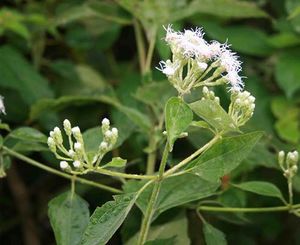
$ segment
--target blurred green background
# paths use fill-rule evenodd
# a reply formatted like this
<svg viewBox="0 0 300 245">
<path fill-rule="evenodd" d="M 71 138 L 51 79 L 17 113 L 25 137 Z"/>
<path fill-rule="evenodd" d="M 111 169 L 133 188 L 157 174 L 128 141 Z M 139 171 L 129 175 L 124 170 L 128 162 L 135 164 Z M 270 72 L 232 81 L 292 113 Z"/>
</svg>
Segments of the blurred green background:
<svg viewBox="0 0 300 245">
<path fill-rule="evenodd" d="M 168 83 L 155 68 L 161 59 L 167 59 L 171 53 L 163 40 L 164 32 L 163 25 L 172 24 L 175 30 L 199 26 L 203 27 L 207 38 L 230 43 L 243 62 L 243 74 L 246 87 L 257 99 L 255 113 L 245 131 L 262 130 L 267 132 L 251 155 L 228 179 L 235 180 L 265 180 L 275 183 L 286 193 L 285 180 L 277 169 L 276 154 L 280 149 L 287 150 L 300 149 L 300 4 L 299 0 L 120 0 L 114 1 L 84 0 L 0 0 L 0 94 L 5 97 L 6 115 L 1 117 L 2 122 L 9 124 L 12 129 L 23 126 L 33 127 L 45 133 L 67 118 L 85 130 L 99 125 L 102 116 L 110 118 L 121 130 L 124 143 L 118 150 L 122 156 L 133 163 L 133 168 L 144 170 L 146 157 L 143 151 L 147 145 L 147 139 L 130 120 L 125 113 L 103 97 L 117 98 L 121 104 L 147 113 L 147 109 L 138 98 L 137 90 L 151 80 Z M 0 180 L 0 244 L 55 244 L 47 216 L 47 201 L 68 187 L 69 182 L 13 159 L 12 166 L 7 171 L 7 178 Z M 237 215 L 204 214 L 207 219 L 227 234 L 229 244 L 300 244 L 300 219 L 286 213 Z M 220 201 L 229 206 L 270 206 L 279 204 L 271 199 L 260 198 L 237 191 L 227 190 L 220 197 Z M 12 147 L 56 168 L 56 162 L 45 150 L 45 145 L 34 142 L 15 142 L 11 140 Z M 136 39 L 137 30 L 142 31 L 141 37 L 148 43 L 155 44 L 151 72 L 140 71 Z M 92 209 L 111 198 L 111 194 L 79 185 L 77 191 L 88 200 Z M 139 215 L 133 212 L 119 233 L 112 239 L 111 244 L 120 244 L 131 236 L 138 227 Z M 203 139 L 201 132 L 191 136 L 176 147 L 178 158 L 185 156 L 201 143 Z M 192 212 L 187 214 L 192 244 L 203 244 L 201 224 Z M 295 190 L 300 192 L 300 175 L 295 178 Z M 110 178 L 100 177 L 100 182 L 115 185 Z M 217 92 L 226 98 L 226 89 Z M 1 135 L 9 134 L 3 125 Z M 300 199 L 296 191 L 296 201 Z"/>
</svg>

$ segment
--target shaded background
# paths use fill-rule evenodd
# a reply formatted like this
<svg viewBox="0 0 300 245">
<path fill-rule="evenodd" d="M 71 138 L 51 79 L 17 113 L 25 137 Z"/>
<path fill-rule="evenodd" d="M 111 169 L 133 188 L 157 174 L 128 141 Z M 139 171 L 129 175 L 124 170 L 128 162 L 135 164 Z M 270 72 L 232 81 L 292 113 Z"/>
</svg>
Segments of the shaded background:
<svg viewBox="0 0 300 245">
<path fill-rule="evenodd" d="M 134 162 L 132 169 L 144 170 L 146 157 L 143 150 L 147 145 L 147 140 L 135 127 L 126 116 L 112 106 L 93 99 L 101 95 L 114 95 L 125 105 L 147 112 L 147 109 L 133 96 L 139 85 L 150 79 L 149 73 L 142 76 L 139 67 L 135 35 L 133 23 L 138 21 L 145 29 L 144 38 L 151 40 L 155 34 L 156 43 L 152 65 L 152 76 L 155 81 L 164 81 L 164 77 L 154 68 L 161 59 L 167 59 L 171 53 L 162 39 L 165 32 L 162 26 L 173 22 L 174 29 L 203 26 L 207 38 L 230 43 L 232 47 L 242 58 L 246 87 L 256 98 L 256 111 L 245 131 L 262 130 L 266 132 L 265 136 L 247 160 L 226 179 L 233 180 L 267 180 L 276 184 L 286 193 L 285 181 L 276 164 L 276 153 L 280 150 L 300 149 L 300 109 L 299 105 L 300 73 L 300 0 L 259 0 L 255 1 L 219 0 L 148 0 L 144 1 L 130 0 L 109 1 L 49 0 L 41 1 L 1 0 L 0 5 L 0 94 L 4 96 L 7 115 L 1 117 L 2 121 L 9 124 L 12 129 L 26 125 L 46 133 L 66 118 L 79 125 L 82 130 L 97 126 L 103 116 L 111 118 L 114 123 L 125 129 L 124 143 L 118 150 L 122 156 Z M 2 244 L 56 244 L 47 216 L 47 204 L 50 199 L 69 187 L 69 182 L 18 161 L 14 159 L 5 177 L 0 182 L 0 240 Z M 209 221 L 226 233 L 229 244 L 293 244 L 300 244 L 300 221 L 295 217 L 286 213 L 254 215 L 236 215 L 204 214 Z M 230 189 L 219 196 L 220 202 L 229 206 L 264 206 L 281 205 L 275 199 L 248 195 L 239 191 Z M 57 162 L 46 151 L 45 145 L 38 142 L 12 141 L 10 146 L 56 168 Z M 90 204 L 91 210 L 110 199 L 110 193 L 78 185 L 77 190 Z M 120 232 L 113 237 L 111 244 L 118 244 L 130 237 L 139 226 L 140 213 L 136 210 L 131 215 Z M 179 143 L 175 149 L 175 158 L 182 158 L 204 141 L 200 132 Z M 187 212 L 189 231 L 193 244 L 202 244 L 201 224 L 193 212 Z M 119 187 L 111 178 L 99 177 L 100 182 Z M 295 189 L 300 191 L 300 175 L 295 180 Z M 219 90 L 219 95 L 226 97 L 226 90 Z M 173 215 L 171 210 L 162 219 Z M 4 127 L 0 134 L 8 134 Z"/>
</svg>

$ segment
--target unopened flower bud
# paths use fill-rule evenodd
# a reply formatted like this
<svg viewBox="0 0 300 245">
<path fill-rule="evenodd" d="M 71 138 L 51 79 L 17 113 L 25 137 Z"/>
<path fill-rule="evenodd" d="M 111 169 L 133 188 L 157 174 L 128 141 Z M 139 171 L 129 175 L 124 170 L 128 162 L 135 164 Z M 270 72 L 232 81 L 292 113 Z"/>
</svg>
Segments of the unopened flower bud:
<svg viewBox="0 0 300 245">
<path fill-rule="evenodd" d="M 52 152 L 55 152 L 56 150 L 56 145 L 54 139 L 52 137 L 48 137 L 47 143 L 49 148 Z"/>
<path fill-rule="evenodd" d="M 198 66 L 202 72 L 203 71 L 206 70 L 208 66 L 207 63 L 201 62 L 197 62 Z"/>
<path fill-rule="evenodd" d="M 62 137 L 61 130 L 57 127 L 55 127 L 53 131 L 53 135 L 52 133 L 53 136 L 52 135 L 51 137 L 51 133 L 50 134 L 51 138 L 52 136 L 53 138 L 56 143 L 61 144 L 63 143 L 63 139 Z"/>
<path fill-rule="evenodd" d="M 71 135 L 72 131 L 71 124 L 69 120 L 67 119 L 66 118 L 63 122 L 64 129 L 66 133 L 68 136 Z"/>
<path fill-rule="evenodd" d="M 76 151 L 80 151 L 82 148 L 82 147 L 81 143 L 77 142 L 74 144 L 74 148 Z"/>
<path fill-rule="evenodd" d="M 278 162 L 280 166 L 283 166 L 285 157 L 285 152 L 284 151 L 280 151 L 278 154 Z"/>
<path fill-rule="evenodd" d="M 204 86 L 202 91 L 204 95 L 205 94 L 208 94 L 209 93 L 209 89 L 205 86 Z"/>
<path fill-rule="evenodd" d="M 105 118 L 102 120 L 102 125 L 107 126 L 111 125 L 110 124 L 110 123 L 109 119 Z"/>
<path fill-rule="evenodd" d="M 113 137 L 118 137 L 118 129 L 116 128 L 112 128 L 111 130 Z"/>
<path fill-rule="evenodd" d="M 74 137 L 78 142 L 83 143 L 83 140 L 81 132 L 79 127 L 77 126 L 72 128 L 72 132 Z"/>
<path fill-rule="evenodd" d="M 77 160 L 73 162 L 73 165 L 75 168 L 79 168 L 81 165 L 80 161 Z"/>
<path fill-rule="evenodd" d="M 68 168 L 69 166 L 69 164 L 65 161 L 61 161 L 60 164 L 60 168 L 64 170 Z"/>
<path fill-rule="evenodd" d="M 54 131 L 50 131 L 49 135 L 51 135 L 49 136 L 53 138 L 54 136 Z"/>
<path fill-rule="evenodd" d="M 99 147 L 100 151 L 107 151 L 108 147 L 108 143 L 104 141 L 102 142 L 101 143 Z"/>
<path fill-rule="evenodd" d="M 105 138 L 109 140 L 111 139 L 112 135 L 112 131 L 108 130 L 107 130 L 104 135 Z"/>
<path fill-rule="evenodd" d="M 5 107 L 3 101 L 4 98 L 1 96 L 0 97 L 0 113 L 6 114 L 5 109 Z"/>
<path fill-rule="evenodd" d="M 75 152 L 73 150 L 69 150 L 68 153 L 69 157 L 73 158 L 75 156 Z"/>
</svg>

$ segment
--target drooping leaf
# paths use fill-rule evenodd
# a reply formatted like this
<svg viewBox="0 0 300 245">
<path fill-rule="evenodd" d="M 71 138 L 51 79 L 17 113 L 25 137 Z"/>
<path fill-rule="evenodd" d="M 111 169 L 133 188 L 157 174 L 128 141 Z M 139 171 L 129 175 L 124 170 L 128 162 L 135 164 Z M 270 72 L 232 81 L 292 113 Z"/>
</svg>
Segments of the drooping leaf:
<svg viewBox="0 0 300 245">
<path fill-rule="evenodd" d="M 48 215 L 50 220 L 51 225 L 54 231 L 56 242 L 59 245 L 75 245 L 80 244 L 80 240 L 83 233 L 88 223 L 89 217 L 89 210 L 87 202 L 80 197 L 74 193 L 73 196 L 70 192 L 66 192 L 51 200 L 49 203 Z"/>
<path fill-rule="evenodd" d="M 154 220 L 160 214 L 169 209 L 186 203 L 204 198 L 214 194 L 220 183 L 212 183 L 203 179 L 196 175 L 190 173 L 181 175 L 168 178 L 163 180 L 161 188 L 158 197 L 156 206 L 154 211 Z M 141 194 L 137 200 L 137 204 L 140 209 L 145 213 L 147 208 L 152 191 L 153 187 L 153 184 L 147 187 Z M 128 181 L 124 187 L 125 192 L 131 192 L 139 190 L 142 186 L 144 182 Z"/>
<path fill-rule="evenodd" d="M 248 181 L 250 182 L 246 182 L 239 184 L 234 184 L 234 186 L 240 189 L 258 194 L 259 195 L 274 197 L 284 200 L 283 196 L 280 190 L 273 184 L 269 182 L 259 181 Z"/>
<path fill-rule="evenodd" d="M 103 166 L 104 168 L 111 167 L 121 168 L 125 166 L 127 162 L 127 160 L 125 159 L 123 159 L 119 157 L 114 157 L 111 161 Z"/>
<path fill-rule="evenodd" d="M 170 237 L 172 238 L 159 239 L 151 240 L 146 242 L 145 245 L 174 245 L 176 240 L 175 237 Z"/>
<path fill-rule="evenodd" d="M 226 132 L 231 131 L 236 131 L 238 130 L 235 125 L 234 121 L 232 119 L 227 113 L 217 102 L 210 100 L 200 100 L 189 104 L 189 105 L 192 110 L 215 129 L 218 131 L 222 131 Z"/>
<path fill-rule="evenodd" d="M 82 245 L 91 245 L 106 244 L 113 235 L 118 229 L 121 225 L 134 204 L 137 196 L 136 193 L 131 193 L 127 194 L 119 195 L 114 197 L 115 201 L 110 201 L 106 203 L 102 206 L 97 208 L 94 212 L 91 217 L 88 225 L 82 237 L 81 242 Z"/>
<path fill-rule="evenodd" d="M 165 121 L 168 140 L 169 148 L 171 152 L 173 148 L 173 145 L 176 140 L 187 128 L 192 121 L 193 119 L 193 114 L 191 110 L 185 102 L 181 99 L 176 97 L 171 97 L 173 98 L 169 99 L 166 105 L 165 110 Z"/>
<path fill-rule="evenodd" d="M 221 177 L 229 173 L 239 165 L 247 156 L 258 141 L 261 138 L 262 134 L 261 132 L 255 132 L 237 136 L 224 138 L 216 143 L 209 149 L 189 164 L 187 168 L 193 173 L 208 181 L 218 182 Z"/>
<path fill-rule="evenodd" d="M 219 230 L 208 223 L 206 222 L 204 222 L 203 227 L 203 231 L 206 244 L 207 245 L 226 245 L 227 243 L 224 233 Z"/>
</svg>

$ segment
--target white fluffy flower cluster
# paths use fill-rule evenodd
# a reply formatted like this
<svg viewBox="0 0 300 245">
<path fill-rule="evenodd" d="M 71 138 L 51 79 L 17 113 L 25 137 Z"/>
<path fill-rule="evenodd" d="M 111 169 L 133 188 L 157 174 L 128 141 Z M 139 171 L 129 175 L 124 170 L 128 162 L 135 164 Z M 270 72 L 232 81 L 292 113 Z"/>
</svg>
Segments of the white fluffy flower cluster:
<svg viewBox="0 0 300 245">
<path fill-rule="evenodd" d="M 208 42 L 203 38 L 204 34 L 201 28 L 197 28 L 194 30 L 184 30 L 184 32 L 177 32 L 172 29 L 170 24 L 166 29 L 166 35 L 165 40 L 169 45 L 173 54 L 173 60 L 161 61 L 158 69 L 164 73 L 180 94 L 188 93 L 193 87 L 204 86 L 213 86 L 227 83 L 231 85 L 231 91 L 241 91 L 244 86 L 242 79 L 239 73 L 241 70 L 241 63 L 238 58 L 238 57 L 229 47 L 228 43 L 222 44 L 217 41 Z"/>
<path fill-rule="evenodd" d="M 118 132 L 117 128 L 110 128 L 110 124 L 109 120 L 105 118 L 102 121 L 101 127 L 103 135 L 103 141 L 99 144 L 98 151 L 92 156 L 91 160 L 85 150 L 83 137 L 80 128 L 77 126 L 72 128 L 70 121 L 66 118 L 63 123 L 65 133 L 68 138 L 69 150 L 66 149 L 64 145 L 62 133 L 60 128 L 56 127 L 51 131 L 47 141 L 49 149 L 54 153 L 57 159 L 61 160 L 60 165 L 61 169 L 73 173 L 80 173 L 87 169 L 92 169 L 98 166 L 106 153 L 111 150 L 116 143 L 118 136 Z"/>
</svg>

